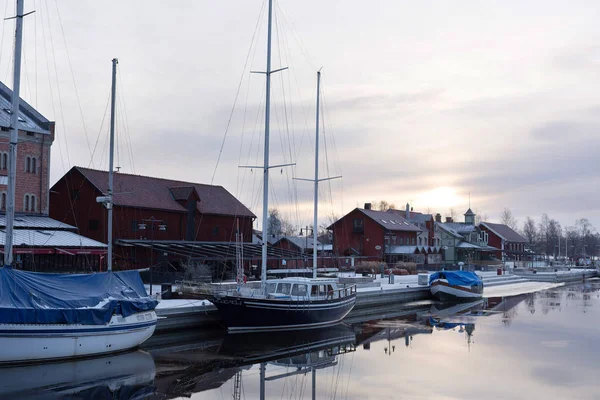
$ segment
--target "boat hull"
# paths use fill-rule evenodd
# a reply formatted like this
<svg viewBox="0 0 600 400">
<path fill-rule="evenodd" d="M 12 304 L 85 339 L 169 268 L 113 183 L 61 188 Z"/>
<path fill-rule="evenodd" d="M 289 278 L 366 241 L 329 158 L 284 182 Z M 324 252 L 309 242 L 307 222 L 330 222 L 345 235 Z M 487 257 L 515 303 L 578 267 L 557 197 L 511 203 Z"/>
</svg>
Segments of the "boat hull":
<svg viewBox="0 0 600 400">
<path fill-rule="evenodd" d="M 464 301 L 471 301 L 481 299 L 483 290 L 482 288 L 476 286 L 472 287 L 468 286 L 450 285 L 447 281 L 440 279 L 433 281 L 430 285 L 430 289 L 432 296 L 438 300 L 451 302 Z"/>
<path fill-rule="evenodd" d="M 119 352 L 137 347 L 151 336 L 155 329 L 157 319 L 155 311 L 132 314 L 124 318 L 119 315 L 114 315 L 108 324 L 100 325 L 35 324 L 0 324 L 0 364 L 23 363 L 74 358 Z"/>
<path fill-rule="evenodd" d="M 211 300 L 218 309 L 225 324 L 230 332 L 308 329 L 330 325 L 340 322 L 354 307 L 357 295 L 353 294 L 337 299 L 313 301 L 299 300 L 284 300 L 258 299 L 232 296 L 214 297 Z"/>
</svg>

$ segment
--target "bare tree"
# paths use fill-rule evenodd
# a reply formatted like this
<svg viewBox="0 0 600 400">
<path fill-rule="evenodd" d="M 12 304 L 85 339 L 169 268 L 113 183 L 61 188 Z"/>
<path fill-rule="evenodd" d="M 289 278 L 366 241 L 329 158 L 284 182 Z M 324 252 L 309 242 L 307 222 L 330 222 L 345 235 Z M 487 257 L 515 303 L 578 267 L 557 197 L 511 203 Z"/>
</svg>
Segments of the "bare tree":
<svg viewBox="0 0 600 400">
<path fill-rule="evenodd" d="M 530 245 L 534 245 L 533 244 L 537 237 L 537 232 L 536 225 L 534 219 L 528 216 L 525 221 L 524 224 L 523 229 L 523 233 L 525 237 L 528 241 Z"/>
<path fill-rule="evenodd" d="M 475 214 L 475 225 L 479 225 L 481 222 L 485 222 L 489 220 L 489 216 L 485 213 L 479 210 L 475 210 L 474 212 Z"/>
<path fill-rule="evenodd" d="M 380 200 L 382 201 L 372 201 L 372 208 L 376 210 L 383 211 L 387 211 L 390 209 L 396 209 L 396 205 L 385 200 Z"/>
<path fill-rule="evenodd" d="M 511 229 L 516 230 L 518 225 L 518 222 L 514 217 L 510 209 L 508 208 L 504 208 L 503 212 L 502 212 L 500 217 L 501 223 L 510 227 Z"/>
<path fill-rule="evenodd" d="M 268 232 L 271 237 L 282 236 L 280 235 L 292 236 L 296 234 L 297 230 L 295 226 L 289 221 L 281 217 L 279 210 L 275 208 L 270 208 L 267 220 Z"/>
</svg>

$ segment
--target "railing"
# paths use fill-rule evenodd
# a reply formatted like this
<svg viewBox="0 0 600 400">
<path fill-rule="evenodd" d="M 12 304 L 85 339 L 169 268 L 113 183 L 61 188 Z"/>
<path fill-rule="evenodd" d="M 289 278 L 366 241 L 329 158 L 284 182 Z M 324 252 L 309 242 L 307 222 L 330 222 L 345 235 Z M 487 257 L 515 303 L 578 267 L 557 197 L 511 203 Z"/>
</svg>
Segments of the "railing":
<svg viewBox="0 0 600 400">
<path fill-rule="evenodd" d="M 356 285 L 351 285 L 351 286 L 338 289 L 329 291 L 327 294 L 326 299 L 338 299 L 350 296 L 356 293 Z"/>
</svg>

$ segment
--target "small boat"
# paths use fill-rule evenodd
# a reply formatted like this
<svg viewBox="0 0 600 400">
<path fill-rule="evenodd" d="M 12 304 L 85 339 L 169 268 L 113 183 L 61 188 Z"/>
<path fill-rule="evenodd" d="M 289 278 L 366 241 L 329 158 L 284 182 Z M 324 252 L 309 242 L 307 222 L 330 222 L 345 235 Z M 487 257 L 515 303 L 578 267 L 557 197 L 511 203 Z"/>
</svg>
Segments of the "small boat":
<svg viewBox="0 0 600 400">
<path fill-rule="evenodd" d="M 261 288 L 255 291 L 242 286 L 238 271 L 238 289 L 211 295 L 210 300 L 217 308 L 225 324 L 230 332 L 300 329 L 315 328 L 338 323 L 352 310 L 356 301 L 356 286 L 338 285 L 337 280 L 332 278 L 317 278 L 317 230 L 313 229 L 313 278 L 294 277 L 267 280 L 267 250 L 269 233 L 268 220 L 269 170 L 274 167 L 269 164 L 269 124 L 270 102 L 270 84 L 271 74 L 284 69 L 271 70 L 271 37 L 273 0 L 268 1 L 268 32 L 266 80 L 265 137 L 264 165 L 260 167 L 263 171 L 263 210 L 262 223 L 263 231 L 261 281 Z M 319 178 L 318 165 L 319 155 L 319 127 L 320 71 L 317 75 L 315 165 L 315 179 L 301 179 L 314 183 L 314 226 L 318 226 L 318 185 L 320 181 L 335 179 L 340 177 Z M 238 258 L 238 270 L 242 264 Z M 281 167 L 294 164 L 276 166 Z"/>
<path fill-rule="evenodd" d="M 430 275 L 429 279 L 430 291 L 434 298 L 443 301 L 470 301 L 482 298 L 483 288 L 483 283 L 481 278 L 473 272 L 467 271 L 439 271 Z"/>
</svg>

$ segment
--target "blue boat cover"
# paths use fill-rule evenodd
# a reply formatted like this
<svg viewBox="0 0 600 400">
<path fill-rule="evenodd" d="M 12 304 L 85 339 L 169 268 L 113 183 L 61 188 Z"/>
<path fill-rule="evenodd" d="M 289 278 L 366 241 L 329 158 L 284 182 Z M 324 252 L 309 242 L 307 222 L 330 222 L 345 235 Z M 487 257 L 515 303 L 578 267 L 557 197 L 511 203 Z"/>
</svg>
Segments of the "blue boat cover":
<svg viewBox="0 0 600 400">
<path fill-rule="evenodd" d="M 125 317 L 135 313 L 156 309 L 157 301 L 148 295 L 137 271 L 131 271 L 85 274 L 55 274 L 27 272 L 0 266 L 0 323 L 29 324 L 78 324 L 101 325 L 109 322 L 113 314 L 119 314 Z"/>
<path fill-rule="evenodd" d="M 434 280 L 439 279 L 447 279 L 449 284 L 452 286 L 469 286 L 478 285 L 482 284 L 482 280 L 474 272 L 466 271 L 439 271 L 430 275 L 429 280 L 430 285 Z"/>
</svg>

